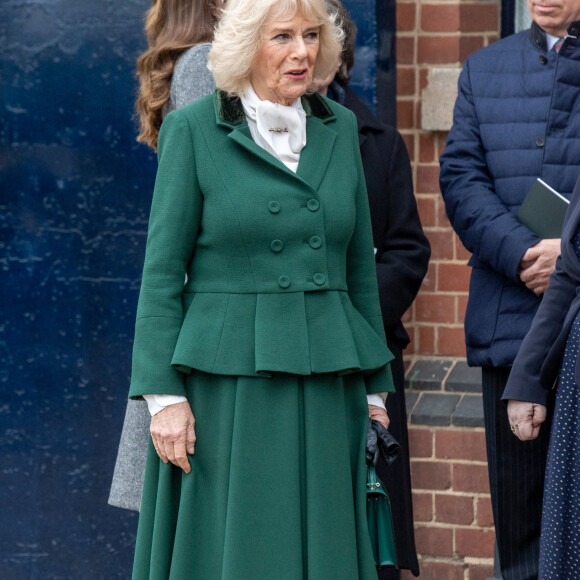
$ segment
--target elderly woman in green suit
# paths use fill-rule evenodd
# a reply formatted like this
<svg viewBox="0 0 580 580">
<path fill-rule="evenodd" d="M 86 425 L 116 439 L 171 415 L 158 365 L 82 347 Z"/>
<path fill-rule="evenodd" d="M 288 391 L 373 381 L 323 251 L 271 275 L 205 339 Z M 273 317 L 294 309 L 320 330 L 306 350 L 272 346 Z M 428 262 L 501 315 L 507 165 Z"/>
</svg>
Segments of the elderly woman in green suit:
<svg viewBox="0 0 580 580">
<path fill-rule="evenodd" d="M 308 90 L 314 76 L 325 77 L 337 63 L 342 33 L 325 11 L 323 0 L 228 0 L 208 60 L 218 91 L 165 117 L 158 142 L 158 167 L 137 316 L 130 397 L 146 399 L 153 417 L 133 573 L 135 579 L 220 580 L 376 580 L 376 572 L 367 528 L 365 496 L 365 438 L 369 414 L 388 424 L 382 396 L 393 388 L 377 290 L 369 211 L 354 114 Z"/>
</svg>

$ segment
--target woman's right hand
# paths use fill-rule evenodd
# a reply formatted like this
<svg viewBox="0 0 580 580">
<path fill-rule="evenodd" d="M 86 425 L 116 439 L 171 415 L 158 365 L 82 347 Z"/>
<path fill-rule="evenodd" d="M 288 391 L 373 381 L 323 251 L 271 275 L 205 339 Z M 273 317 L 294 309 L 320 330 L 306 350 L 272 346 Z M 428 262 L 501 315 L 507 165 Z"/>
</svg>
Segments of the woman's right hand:
<svg viewBox="0 0 580 580">
<path fill-rule="evenodd" d="M 530 402 L 515 400 L 508 400 L 508 415 L 510 426 L 514 435 L 523 441 L 532 440 L 538 436 L 541 424 L 546 420 L 547 412 L 547 408 L 542 405 Z"/>
<path fill-rule="evenodd" d="M 150 430 L 155 448 L 159 456 L 164 463 L 170 462 L 179 467 L 186 473 L 190 473 L 191 469 L 187 456 L 193 454 L 196 439 L 195 432 L 195 420 L 189 404 L 186 400 L 185 402 L 169 405 L 152 417 Z"/>
</svg>

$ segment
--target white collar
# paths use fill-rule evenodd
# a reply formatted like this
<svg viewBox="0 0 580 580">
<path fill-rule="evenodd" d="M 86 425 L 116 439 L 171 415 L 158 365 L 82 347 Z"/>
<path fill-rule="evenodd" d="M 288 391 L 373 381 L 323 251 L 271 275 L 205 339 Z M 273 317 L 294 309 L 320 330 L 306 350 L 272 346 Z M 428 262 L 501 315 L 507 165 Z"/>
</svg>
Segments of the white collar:
<svg viewBox="0 0 580 580">
<path fill-rule="evenodd" d="M 251 133 L 256 143 L 276 157 L 290 169 L 296 173 L 301 151 L 306 144 L 306 114 L 303 108 L 300 98 L 296 99 L 292 105 L 286 106 L 259 98 L 250 84 L 241 99 L 244 111 L 247 118 Z"/>
</svg>

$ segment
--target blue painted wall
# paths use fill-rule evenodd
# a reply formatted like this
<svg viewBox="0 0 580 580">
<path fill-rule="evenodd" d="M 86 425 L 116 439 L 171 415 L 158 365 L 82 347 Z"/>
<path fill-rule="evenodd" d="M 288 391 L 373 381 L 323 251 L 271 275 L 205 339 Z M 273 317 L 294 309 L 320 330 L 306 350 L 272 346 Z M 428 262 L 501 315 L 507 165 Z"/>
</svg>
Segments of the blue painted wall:
<svg viewBox="0 0 580 580">
<path fill-rule="evenodd" d="M 135 58 L 144 47 L 142 20 L 150 0 L 1 0 L 0 5 L 0 497 L 0 580 L 129 578 L 137 520 L 134 513 L 108 506 L 106 502 L 124 411 L 129 380 L 132 333 L 146 234 L 146 225 L 156 163 L 148 148 L 135 143 L 136 127 L 133 116 Z M 371 106 L 375 106 L 376 44 L 374 1 L 352 0 L 346 3 L 358 24 L 360 45 L 353 86 Z"/>
</svg>

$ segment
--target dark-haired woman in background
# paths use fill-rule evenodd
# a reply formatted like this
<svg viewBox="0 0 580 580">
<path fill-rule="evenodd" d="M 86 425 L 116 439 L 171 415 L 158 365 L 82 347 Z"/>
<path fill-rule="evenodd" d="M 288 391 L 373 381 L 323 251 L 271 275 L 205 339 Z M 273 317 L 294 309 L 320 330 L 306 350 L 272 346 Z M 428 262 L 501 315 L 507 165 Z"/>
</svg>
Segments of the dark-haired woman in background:
<svg viewBox="0 0 580 580">
<path fill-rule="evenodd" d="M 414 535 L 407 424 L 404 388 L 404 369 L 402 351 L 410 341 L 401 320 L 416 296 L 426 272 L 430 255 L 430 246 L 423 232 L 414 195 L 410 160 L 401 135 L 393 128 L 380 122 L 349 87 L 350 71 L 353 66 L 357 28 L 345 7 L 337 0 L 326 0 L 327 9 L 338 14 L 338 21 L 345 34 L 341 61 L 335 74 L 316 84 L 319 91 L 353 111 L 357 119 L 360 148 L 369 199 L 381 306 L 388 346 L 395 358 L 391 363 L 396 391 L 387 398 L 386 406 L 390 421 L 389 430 L 401 445 L 401 455 L 389 468 L 379 463 L 378 471 L 388 490 L 392 506 L 398 562 L 400 568 L 410 569 L 415 575 L 419 574 Z M 384 568 L 378 572 L 381 580 L 400 578 L 399 570 Z"/>
</svg>

